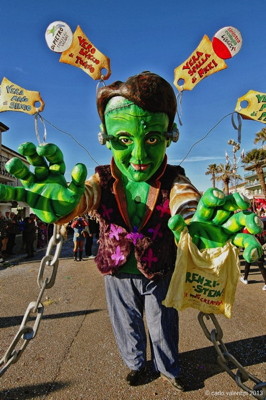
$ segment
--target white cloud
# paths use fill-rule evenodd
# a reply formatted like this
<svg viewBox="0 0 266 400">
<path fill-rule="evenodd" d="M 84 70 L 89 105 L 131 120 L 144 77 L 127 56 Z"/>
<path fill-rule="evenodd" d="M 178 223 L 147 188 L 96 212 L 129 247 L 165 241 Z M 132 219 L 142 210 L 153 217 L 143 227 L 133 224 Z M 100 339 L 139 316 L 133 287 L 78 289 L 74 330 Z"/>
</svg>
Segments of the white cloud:
<svg viewBox="0 0 266 400">
<path fill-rule="evenodd" d="M 211 161 L 220 160 L 224 160 L 225 158 L 226 157 L 218 156 L 193 156 L 195 157 L 190 157 L 186 158 L 183 162 L 185 163 L 190 162 L 199 162 L 211 160 Z M 170 159 L 169 162 L 169 164 L 176 164 L 181 162 L 183 160 L 181 159 Z"/>
<path fill-rule="evenodd" d="M 16 72 L 24 73 L 24 72 L 23 68 L 17 66 L 15 67 L 14 68 Z"/>
</svg>

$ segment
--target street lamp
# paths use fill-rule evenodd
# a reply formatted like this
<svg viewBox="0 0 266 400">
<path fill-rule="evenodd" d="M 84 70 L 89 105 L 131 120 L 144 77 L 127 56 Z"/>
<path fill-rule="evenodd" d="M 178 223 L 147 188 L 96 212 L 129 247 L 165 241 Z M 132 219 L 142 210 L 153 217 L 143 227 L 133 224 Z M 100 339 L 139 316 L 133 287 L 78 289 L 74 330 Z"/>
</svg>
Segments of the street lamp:
<svg viewBox="0 0 266 400">
<path fill-rule="evenodd" d="M 238 168 L 237 165 L 238 161 L 239 161 L 236 155 L 237 151 L 241 150 L 240 149 L 240 145 L 239 143 L 232 139 L 230 139 L 229 141 L 228 139 L 228 144 L 233 146 L 233 158 L 232 171 L 235 175 L 235 191 L 236 189 L 237 181 L 236 177 L 237 169 Z M 228 158 L 228 162 L 230 162 L 229 160 L 229 156 Z"/>
</svg>

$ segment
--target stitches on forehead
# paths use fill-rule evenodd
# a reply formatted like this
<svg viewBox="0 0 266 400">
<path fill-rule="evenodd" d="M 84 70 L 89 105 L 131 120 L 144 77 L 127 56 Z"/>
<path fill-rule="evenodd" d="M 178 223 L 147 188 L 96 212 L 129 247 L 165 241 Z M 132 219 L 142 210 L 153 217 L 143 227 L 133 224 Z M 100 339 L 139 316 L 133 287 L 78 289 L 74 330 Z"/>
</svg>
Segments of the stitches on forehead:
<svg viewBox="0 0 266 400">
<path fill-rule="evenodd" d="M 125 113 L 127 114 L 136 117 L 144 117 L 153 114 L 143 109 L 134 103 L 121 96 L 116 96 L 112 98 L 111 98 L 107 104 L 106 108 L 104 113 L 105 117 L 109 115 L 111 113 L 119 112 L 125 110 L 129 110 Z"/>
<path fill-rule="evenodd" d="M 130 107 L 135 104 L 134 103 L 121 96 L 116 96 L 112 98 L 111 98 L 107 104 L 105 110 L 104 114 L 105 116 L 109 113 L 113 111 L 119 110 Z"/>
</svg>

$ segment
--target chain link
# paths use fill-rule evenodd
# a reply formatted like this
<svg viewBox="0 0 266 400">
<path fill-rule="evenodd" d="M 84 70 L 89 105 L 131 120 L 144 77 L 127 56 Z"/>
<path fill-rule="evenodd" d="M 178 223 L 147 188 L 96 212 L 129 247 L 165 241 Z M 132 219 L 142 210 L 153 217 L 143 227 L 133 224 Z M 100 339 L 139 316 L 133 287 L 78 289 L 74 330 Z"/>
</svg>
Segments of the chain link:
<svg viewBox="0 0 266 400">
<path fill-rule="evenodd" d="M 223 332 L 221 327 L 217 319 L 214 314 L 208 314 L 201 312 L 198 315 L 198 319 L 201 327 L 205 335 L 213 344 L 218 355 L 217 361 L 222 368 L 234 379 L 238 386 L 250 394 L 255 398 L 259 400 L 266 400 L 266 382 L 263 382 L 253 375 L 248 372 L 236 359 L 232 354 L 230 354 L 222 340 Z M 213 323 L 215 328 L 210 331 L 205 324 L 204 317 L 209 320 L 211 319 Z M 255 383 L 253 390 L 245 384 L 249 379 Z M 233 364 L 237 369 L 235 374 L 229 366 L 229 363 Z"/>
<path fill-rule="evenodd" d="M 41 260 L 38 274 L 37 283 L 40 289 L 37 300 L 29 303 L 24 315 L 19 329 L 6 352 L 0 361 L 0 377 L 4 374 L 11 364 L 16 363 L 31 340 L 36 336 L 44 310 L 41 300 L 46 289 L 50 289 L 54 285 L 55 281 L 63 242 L 63 238 L 59 231 L 60 227 L 54 224 L 53 234 L 49 241 L 45 256 Z M 52 268 L 51 274 L 44 278 L 45 273 Z M 28 325 L 30 321 L 34 325 L 32 326 Z M 22 342 L 20 346 L 18 342 Z"/>
</svg>

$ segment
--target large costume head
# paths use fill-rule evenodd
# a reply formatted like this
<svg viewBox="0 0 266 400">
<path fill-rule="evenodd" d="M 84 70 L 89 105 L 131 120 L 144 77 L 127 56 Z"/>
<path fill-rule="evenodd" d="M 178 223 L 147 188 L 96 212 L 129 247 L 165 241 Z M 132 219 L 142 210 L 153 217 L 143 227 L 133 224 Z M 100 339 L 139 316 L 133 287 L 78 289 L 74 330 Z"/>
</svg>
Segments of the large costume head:
<svg viewBox="0 0 266 400">
<path fill-rule="evenodd" d="M 97 104 L 98 110 L 102 123 L 102 130 L 101 137 L 113 154 L 114 160 L 118 168 L 127 179 L 134 181 L 147 181 L 157 170 L 160 166 L 165 156 L 166 147 L 170 144 L 171 140 L 177 141 L 178 136 L 178 132 L 174 123 L 174 119 L 176 112 L 176 98 L 171 85 L 158 75 L 148 72 L 143 72 L 141 74 L 131 77 L 125 82 L 118 81 L 108 86 L 103 87 L 98 91 L 97 98 Z"/>
</svg>

